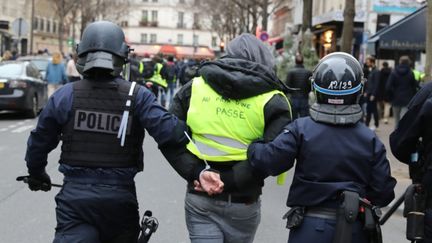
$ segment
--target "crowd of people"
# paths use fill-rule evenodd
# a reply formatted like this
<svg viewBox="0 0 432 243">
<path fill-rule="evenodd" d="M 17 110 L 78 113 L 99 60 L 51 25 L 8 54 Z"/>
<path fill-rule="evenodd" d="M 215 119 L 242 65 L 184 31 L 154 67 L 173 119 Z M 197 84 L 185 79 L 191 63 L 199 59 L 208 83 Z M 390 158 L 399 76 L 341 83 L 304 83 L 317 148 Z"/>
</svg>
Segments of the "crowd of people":
<svg viewBox="0 0 432 243">
<path fill-rule="evenodd" d="M 199 64 L 204 60 L 189 58 L 183 58 L 180 60 L 176 60 L 174 56 L 170 55 L 164 55 L 161 53 L 151 56 L 149 54 L 145 54 L 141 57 L 133 53 L 130 59 L 130 70 L 125 70 L 126 73 L 130 73 L 129 79 L 145 86 L 149 88 L 159 100 L 162 106 L 167 107 L 167 104 L 171 104 L 177 87 L 185 84 L 194 78 L 198 76 L 198 70 Z"/>
</svg>

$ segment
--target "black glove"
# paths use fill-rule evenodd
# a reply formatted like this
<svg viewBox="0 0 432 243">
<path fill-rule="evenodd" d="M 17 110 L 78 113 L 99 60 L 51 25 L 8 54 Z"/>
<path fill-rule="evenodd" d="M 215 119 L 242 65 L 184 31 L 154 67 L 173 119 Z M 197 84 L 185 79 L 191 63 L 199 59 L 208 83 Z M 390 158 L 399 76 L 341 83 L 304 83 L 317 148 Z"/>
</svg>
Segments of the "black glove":
<svg viewBox="0 0 432 243">
<path fill-rule="evenodd" d="M 35 191 L 41 190 L 43 191 L 47 191 L 51 190 L 51 181 L 49 175 L 44 171 L 43 173 L 37 174 L 30 174 L 28 177 L 27 182 L 30 190 Z"/>
</svg>

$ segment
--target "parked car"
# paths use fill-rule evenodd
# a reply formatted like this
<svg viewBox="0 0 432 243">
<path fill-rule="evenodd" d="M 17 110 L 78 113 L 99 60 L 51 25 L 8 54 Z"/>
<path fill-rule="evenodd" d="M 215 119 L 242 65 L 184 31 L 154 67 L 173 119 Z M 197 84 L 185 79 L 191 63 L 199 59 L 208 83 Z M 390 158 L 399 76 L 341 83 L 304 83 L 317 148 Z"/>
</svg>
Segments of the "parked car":
<svg viewBox="0 0 432 243">
<path fill-rule="evenodd" d="M 37 67 L 32 62 L 26 61 L 7 61 L 3 62 L 0 62 L 0 110 L 12 110 L 25 112 L 27 116 L 33 118 L 37 116 L 39 112 L 45 105 L 48 99 L 47 92 L 47 82 L 42 80 L 42 76 Z"/>
<path fill-rule="evenodd" d="M 27 56 L 19 57 L 18 60 L 25 61 L 29 61 L 33 63 L 38 69 L 41 73 L 42 75 L 42 79 L 45 80 L 46 72 L 49 63 L 52 59 L 52 57 L 47 55 L 39 55 L 37 56 Z"/>
</svg>

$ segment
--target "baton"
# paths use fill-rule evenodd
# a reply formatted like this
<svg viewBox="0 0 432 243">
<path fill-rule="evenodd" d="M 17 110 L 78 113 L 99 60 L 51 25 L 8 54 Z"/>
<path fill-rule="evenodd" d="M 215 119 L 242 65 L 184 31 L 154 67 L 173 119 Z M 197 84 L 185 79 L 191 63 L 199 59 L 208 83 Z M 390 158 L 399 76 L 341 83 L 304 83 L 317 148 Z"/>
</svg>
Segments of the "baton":
<svg viewBox="0 0 432 243">
<path fill-rule="evenodd" d="M 381 226 L 382 225 L 390 218 L 390 217 L 399 207 L 404 201 L 406 192 L 404 192 L 392 206 L 382 217 L 379 222 Z"/>
<path fill-rule="evenodd" d="M 29 177 L 31 176 L 19 176 L 15 179 L 18 181 L 23 181 L 24 183 L 28 183 Z M 58 187 L 60 188 L 64 185 L 53 183 L 49 184 L 53 187 Z M 43 186 L 43 184 L 47 185 L 46 183 L 42 183 Z"/>
</svg>

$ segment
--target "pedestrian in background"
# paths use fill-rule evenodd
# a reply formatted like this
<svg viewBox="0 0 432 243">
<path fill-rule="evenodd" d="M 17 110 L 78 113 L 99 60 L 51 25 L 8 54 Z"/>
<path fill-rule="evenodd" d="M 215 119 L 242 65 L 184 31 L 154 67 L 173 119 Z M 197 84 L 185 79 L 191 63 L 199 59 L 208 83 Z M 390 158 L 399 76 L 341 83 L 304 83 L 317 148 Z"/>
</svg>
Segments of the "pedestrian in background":
<svg viewBox="0 0 432 243">
<path fill-rule="evenodd" d="M 60 53 L 59 52 L 55 52 L 52 56 L 52 61 L 50 61 L 47 67 L 46 74 L 45 78 L 48 83 L 48 97 L 50 97 L 59 87 L 67 82 L 67 78 L 64 65 L 62 62 L 62 57 Z"/>
<path fill-rule="evenodd" d="M 407 106 L 409 102 L 414 96 L 417 90 L 417 82 L 412 71 L 410 67 L 411 59 L 407 56 L 401 56 L 399 59 L 399 64 L 391 73 L 387 82 L 386 87 L 386 93 L 387 93 L 392 105 L 393 114 L 395 122 L 395 128 L 399 121 L 407 111 Z"/>
<path fill-rule="evenodd" d="M 379 126 L 379 116 L 377 108 L 377 99 L 376 99 L 378 91 L 379 81 L 379 70 L 376 69 L 375 61 L 375 57 L 367 57 L 366 63 L 369 69 L 369 73 L 368 77 L 365 81 L 364 95 L 366 102 L 366 117 L 365 124 L 368 128 L 373 115 L 374 122 L 374 126 L 370 128 L 375 131 Z"/>
<path fill-rule="evenodd" d="M 296 64 L 294 68 L 288 71 L 287 77 L 286 79 L 286 83 L 289 87 L 298 89 L 290 93 L 290 98 L 292 102 L 292 106 L 293 118 L 294 119 L 301 117 L 308 116 L 309 114 L 309 102 L 308 104 L 309 93 L 311 90 L 311 85 L 309 79 L 312 73 L 312 72 L 306 69 L 303 64 L 303 58 L 301 54 L 297 54 L 295 57 L 295 64 Z"/>
<path fill-rule="evenodd" d="M 168 85 L 169 97 L 170 97 L 169 100 L 170 105 L 172 103 L 175 90 L 175 89 L 177 85 L 177 75 L 176 77 L 177 71 L 177 67 L 175 62 L 174 61 L 174 57 L 172 56 L 168 56 L 167 61 L 165 65 L 166 71 L 166 80 Z"/>
<path fill-rule="evenodd" d="M 13 57 L 11 52 L 8 50 L 6 50 L 3 54 L 1 61 L 7 61 L 12 60 L 12 56 Z"/>
<path fill-rule="evenodd" d="M 181 176 L 188 181 L 185 203 L 186 221 L 190 239 L 192 243 L 212 242 L 217 243 L 252 243 L 261 218 L 261 206 L 260 197 L 265 178 L 253 172 L 246 160 L 246 146 L 256 139 L 272 140 L 291 119 L 289 103 L 284 93 L 285 86 L 278 79 L 274 70 L 275 60 L 269 49 L 261 41 L 251 34 L 242 34 L 231 41 L 226 49 L 228 55 L 215 61 L 203 62 L 199 70 L 199 76 L 186 83 L 176 94 L 169 111 L 185 121 L 191 129 L 194 143 L 190 142 L 182 153 L 173 152 L 167 148 L 162 151 L 172 165 Z M 209 168 L 218 172 L 214 175 L 222 181 L 213 189 L 209 189 L 203 179 Z M 223 192 L 217 195 L 210 195 L 201 190 L 209 190 L 210 194 L 221 192 L 223 185 Z M 195 183 L 193 181 L 199 181 L 205 184 Z"/>
<path fill-rule="evenodd" d="M 379 81 L 376 98 L 377 102 L 377 105 L 379 116 L 383 120 L 384 124 L 388 124 L 388 121 L 390 114 L 391 105 L 390 105 L 388 96 L 386 94 L 386 84 L 392 69 L 389 66 L 388 62 L 383 62 L 381 70 L 379 72 Z"/>
<path fill-rule="evenodd" d="M 72 82 L 77 81 L 81 79 L 81 77 L 79 73 L 76 68 L 77 55 L 74 53 L 75 54 L 70 54 L 70 58 L 67 63 L 66 72 L 67 77 L 69 82 Z"/>
<path fill-rule="evenodd" d="M 343 201 L 342 192 L 348 193 L 353 192 L 358 194 L 352 199 L 358 202 L 359 196 L 368 200 L 373 204 L 383 208 L 393 200 L 396 180 L 391 176 L 389 162 L 386 157 L 385 147 L 378 137 L 361 122 L 362 112 L 358 102 L 361 95 L 363 74 L 361 66 L 355 58 L 348 54 L 340 52 L 335 52 L 324 57 L 318 64 L 313 72 L 312 81 L 316 96 L 316 103 L 311 107 L 310 116 L 297 119 L 285 127 L 284 131 L 271 142 L 258 141 L 251 144 L 248 149 L 248 160 L 252 166 L 261 171 L 266 175 L 277 175 L 292 168 L 296 160 L 294 175 L 286 204 L 291 210 L 285 215 L 288 221 L 287 226 L 290 230 L 288 243 L 332 243 L 337 231 L 336 221 L 342 220 L 349 224 L 344 230 L 350 230 L 351 234 L 345 234 L 346 238 L 335 242 L 352 243 L 376 242 L 369 239 L 360 216 L 352 217 L 362 213 L 357 207 L 353 206 L 357 212 L 350 211 L 348 206 Z M 340 214 L 336 210 L 345 206 L 344 213 Z"/>
</svg>

